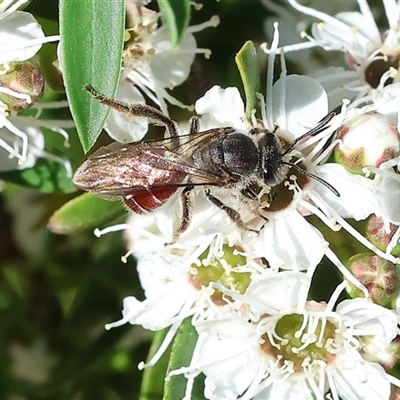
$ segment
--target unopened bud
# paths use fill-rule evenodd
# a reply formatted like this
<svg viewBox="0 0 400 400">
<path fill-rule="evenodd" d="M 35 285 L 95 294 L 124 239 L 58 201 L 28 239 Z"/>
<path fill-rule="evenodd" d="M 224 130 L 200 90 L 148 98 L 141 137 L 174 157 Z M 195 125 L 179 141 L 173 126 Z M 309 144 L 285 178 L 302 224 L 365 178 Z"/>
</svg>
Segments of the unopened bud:
<svg viewBox="0 0 400 400">
<path fill-rule="evenodd" d="M 380 257 L 373 254 L 358 254 L 350 258 L 349 263 L 350 263 L 349 268 L 354 277 L 366 287 L 374 303 L 384 306 L 388 304 L 397 296 L 399 289 L 399 281 L 394 264 Z M 349 293 L 350 297 L 359 297 L 361 291 L 351 285 L 351 289 Z"/>
<path fill-rule="evenodd" d="M 362 114 L 356 115 L 345 120 L 343 124 L 337 131 L 337 138 L 342 141 L 334 150 L 335 161 L 346 167 L 350 172 L 361 174 L 364 167 L 379 167 L 380 164 L 393 158 L 399 150 L 399 133 L 386 116 L 375 112 Z"/>
<path fill-rule="evenodd" d="M 8 89 L 12 92 L 8 93 L 0 92 L 0 101 L 4 103 L 9 108 L 7 109 L 16 111 L 28 108 L 31 106 L 42 97 L 45 83 L 43 75 L 38 65 L 30 61 L 25 61 L 21 62 L 10 63 L 8 71 L 4 74 L 0 76 L 0 86 L 4 89 Z"/>
<path fill-rule="evenodd" d="M 387 248 L 393 236 L 399 227 L 390 223 L 387 227 L 382 218 L 374 215 L 369 217 L 366 228 L 366 235 L 369 241 L 382 251 L 386 251 Z M 390 253 L 395 256 L 400 256 L 400 246 L 398 243 Z"/>
<path fill-rule="evenodd" d="M 389 400 L 400 400 L 400 388 L 392 384 L 391 387 L 391 394 L 389 398 Z"/>
</svg>

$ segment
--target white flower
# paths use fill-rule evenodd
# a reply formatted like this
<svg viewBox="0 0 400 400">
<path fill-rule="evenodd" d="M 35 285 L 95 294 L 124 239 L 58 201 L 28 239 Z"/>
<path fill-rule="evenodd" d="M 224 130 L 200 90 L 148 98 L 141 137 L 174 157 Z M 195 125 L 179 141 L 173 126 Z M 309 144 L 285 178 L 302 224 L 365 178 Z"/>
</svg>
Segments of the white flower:
<svg viewBox="0 0 400 400">
<path fill-rule="evenodd" d="M 280 42 L 285 49 L 290 48 L 290 44 L 298 42 L 300 32 L 306 30 L 314 20 L 302 14 L 300 19 L 297 11 L 287 6 L 287 2 L 275 2 L 267 0 L 261 0 L 262 3 L 268 11 L 266 18 L 263 24 L 267 37 L 268 42 L 273 36 L 273 23 L 278 20 L 280 28 Z M 321 51 L 316 54 L 313 43 L 309 42 L 310 48 L 302 48 L 302 51 L 294 53 L 288 51 L 286 55 L 288 59 L 296 63 L 296 67 L 300 70 L 302 74 L 315 78 L 316 70 L 328 65 L 340 66 L 340 60 L 335 54 Z M 331 15 L 340 12 L 354 11 L 355 6 L 355 2 L 351 1 L 342 2 L 332 1 L 322 2 L 318 0 L 309 0 L 306 4 L 310 7 L 316 5 L 327 14 Z M 304 43 L 302 46 L 306 47 Z"/>
<path fill-rule="evenodd" d="M 354 237 L 377 254 L 393 262 L 395 258 L 381 251 L 367 240 L 344 219 L 351 218 L 362 220 L 374 213 L 380 213 L 380 205 L 377 199 L 373 181 L 367 178 L 347 172 L 343 166 L 333 163 L 324 163 L 337 141 L 324 148 L 331 135 L 341 124 L 345 116 L 345 107 L 340 115 L 332 119 L 329 126 L 323 126 L 317 133 L 298 143 L 284 160 L 289 162 L 289 156 L 297 159 L 296 163 L 304 170 L 325 181 L 320 182 L 293 169 L 288 173 L 284 182 L 272 189 L 272 200 L 266 189 L 271 189 L 267 186 L 256 189 L 261 202 L 259 209 L 255 210 L 243 202 L 235 189 L 228 189 L 209 187 L 213 194 L 227 205 L 238 211 L 242 220 L 249 228 L 260 231 L 259 235 L 247 230 L 240 230 L 228 217 L 226 213 L 204 200 L 204 193 L 201 187 L 195 191 L 194 214 L 192 222 L 174 246 L 185 251 L 189 248 L 200 247 L 204 250 L 215 243 L 228 243 L 233 246 L 239 245 L 250 260 L 267 259 L 269 267 L 300 270 L 315 268 L 325 254 L 351 279 L 347 271 L 328 248 L 328 244 L 321 233 L 304 217 L 313 213 L 333 230 L 344 228 Z M 272 86 L 272 68 L 275 55 L 273 51 L 269 61 L 269 69 L 266 105 L 262 117 L 264 127 L 288 143 L 303 135 L 328 113 L 327 96 L 320 84 L 308 77 L 286 76 L 283 55 L 281 59 L 283 70 L 280 79 Z M 243 103 L 237 89 L 214 87 L 196 102 L 196 110 L 201 116 L 200 129 L 204 130 L 228 126 L 243 134 L 248 134 L 253 126 L 246 120 Z M 155 231 L 162 233 L 162 237 L 154 250 L 162 248 L 164 242 L 171 242 L 173 221 L 181 215 L 177 199 L 179 189 L 167 205 L 154 212 Z M 278 40 L 277 32 L 273 45 L 276 53 Z M 340 193 L 340 197 L 335 196 L 335 190 Z M 137 238 L 133 243 L 142 243 Z M 140 248 L 147 249 L 147 245 Z"/>
<path fill-rule="evenodd" d="M 306 266 L 317 265 L 324 253 L 324 243 L 322 235 L 303 218 L 304 215 L 314 214 L 333 230 L 344 228 L 359 241 L 379 255 L 385 257 L 384 253 L 370 243 L 346 222 L 345 218 L 364 219 L 373 213 L 379 213 L 379 206 L 371 180 L 347 172 L 343 166 L 333 163 L 324 163 L 337 141 L 333 141 L 324 151 L 323 148 L 330 136 L 339 126 L 347 115 L 342 107 L 342 113 L 331 121 L 331 125 L 320 133 L 297 145 L 293 154 L 302 160 L 302 168 L 329 183 L 340 194 L 340 198 L 328 187 L 311 179 L 302 183 L 300 174 L 293 183 L 293 194 L 285 206 L 275 210 L 274 202 L 263 212 L 269 221 L 263 228 L 256 246 L 274 252 L 265 256 L 273 267 L 287 268 L 296 266 L 301 270 Z M 266 110 L 263 117 L 264 125 L 278 136 L 291 134 L 293 138 L 299 137 L 328 113 L 328 102 L 326 93 L 317 82 L 308 77 L 286 76 L 283 54 L 281 60 L 283 71 L 279 80 L 272 86 L 272 73 L 267 74 L 267 94 L 273 93 L 266 98 Z M 278 32 L 276 26 L 276 35 L 271 46 L 269 64 L 272 68 L 275 54 L 278 50 Z M 393 257 L 388 257 L 393 261 Z"/>
<path fill-rule="evenodd" d="M 67 138 L 67 134 L 61 127 L 72 127 L 72 121 L 60 121 L 59 125 L 54 121 L 40 121 L 34 118 L 22 117 L 17 116 L 10 105 L 0 100 L 0 171 L 25 168 L 33 166 L 37 157 L 42 156 L 56 160 L 64 164 L 71 176 L 72 172 L 69 163 L 57 156 L 44 152 L 44 137 L 39 127 L 46 127 L 60 133 Z M 60 36 L 45 36 L 40 25 L 32 15 L 26 12 L 17 10 L 29 0 L 5 0 L 0 5 L 0 82 L 13 68 L 11 63 L 28 61 L 37 53 L 43 44 L 52 41 L 58 40 Z M 0 85 L 0 94 L 23 100 L 28 105 L 34 103 L 29 93 L 23 93 L 13 90 L 10 86 Z M 54 104 L 47 106 L 54 108 Z M 65 106 L 64 102 L 61 106 Z"/>
<path fill-rule="evenodd" d="M 201 222 L 207 219 L 206 233 L 200 242 L 198 233 L 194 227 L 183 242 L 173 246 L 165 247 L 165 240 L 169 236 L 159 232 L 152 216 L 144 216 L 140 218 L 131 218 L 132 225 L 115 226 L 96 233 L 103 234 L 116 229 L 126 229 L 125 234 L 128 242 L 129 254 L 133 254 L 138 258 L 137 267 L 141 284 L 147 298 L 142 302 L 131 296 L 124 299 L 123 319 L 105 326 L 109 329 L 127 323 L 143 326 L 145 329 L 158 330 L 170 327 L 168 334 L 160 348 L 152 359 L 146 364 L 140 364 L 141 368 L 154 365 L 165 350 L 184 319 L 191 316 L 196 320 L 210 319 L 222 307 L 226 306 L 227 302 L 221 299 L 221 293 L 210 287 L 211 282 L 220 282 L 239 293 L 243 293 L 251 281 L 264 272 L 264 268 L 255 260 L 246 258 L 246 243 L 240 243 L 240 247 L 236 248 L 235 244 L 226 242 L 228 236 L 220 233 L 222 223 L 231 230 L 231 224 L 226 222 L 226 214 L 215 207 L 210 207 L 203 198 L 204 213 L 197 213 L 193 222 L 195 227 L 204 226 Z M 216 223 L 220 228 L 214 231 L 210 228 Z M 170 218 L 164 225 L 171 225 Z M 164 226 L 160 222 L 157 226 Z"/>
<path fill-rule="evenodd" d="M 216 27 L 220 20 L 215 16 L 209 21 L 197 26 L 191 26 L 187 28 L 181 42 L 177 48 L 173 48 L 168 33 L 166 24 L 158 26 L 161 15 L 142 6 L 138 6 L 133 2 L 127 2 L 127 15 L 128 27 L 126 31 L 127 38 L 125 42 L 125 47 L 122 66 L 122 73 L 118 91 L 117 98 L 130 103 L 144 103 L 144 95 L 160 107 L 164 114 L 168 115 L 167 102 L 180 107 L 187 107 L 169 94 L 167 90 L 179 85 L 187 79 L 196 54 L 203 54 L 208 58 L 211 51 L 198 48 L 193 33 L 200 31 L 208 27 Z M 107 130 L 114 139 L 122 142 L 137 141 L 143 138 L 147 131 L 147 122 L 127 121 L 116 115 L 117 111 L 111 110 Z"/>
<path fill-rule="evenodd" d="M 7 63 L 27 60 L 33 57 L 39 50 L 42 44 L 51 41 L 58 40 L 59 36 L 53 36 L 45 37 L 41 27 L 34 17 L 29 13 L 17 10 L 21 5 L 28 3 L 28 0 L 4 0 L 0 5 L 0 19 L 1 23 L 0 30 L 0 64 L 3 64 L 1 70 L 1 75 L 7 68 Z"/>
<path fill-rule="evenodd" d="M 199 337 L 190 366 L 170 372 L 170 376 L 182 373 L 188 378 L 186 397 L 190 398 L 194 378 L 201 372 L 205 374 L 205 397 L 209 399 L 242 400 L 257 399 L 261 400 L 324 399 L 328 391 L 333 399 L 388 399 L 390 394 L 390 383 L 399 386 L 400 382 L 386 373 L 378 363 L 365 361 L 361 354 L 363 336 L 376 337 L 387 346 L 397 335 L 397 319 L 395 313 L 364 299 L 344 300 L 333 310 L 337 298 L 344 286 L 340 285 L 328 303 L 306 302 L 311 279 L 307 275 L 293 272 L 280 272 L 263 278 L 251 285 L 240 299 L 243 308 L 251 310 L 244 319 L 237 313 L 222 312 L 218 317 L 195 325 Z M 239 300 L 237 294 L 215 285 L 226 294 Z"/>
<path fill-rule="evenodd" d="M 331 95 L 341 93 L 341 97 L 353 97 L 358 99 L 356 105 L 376 98 L 383 87 L 395 81 L 397 76 L 400 37 L 398 28 L 399 24 L 400 4 L 397 0 L 387 0 L 383 1 L 388 26 L 387 30 L 381 34 L 366 0 L 357 0 L 361 12 L 341 12 L 334 17 L 310 7 L 303 6 L 294 0 L 287 1 L 297 10 L 322 22 L 312 24 L 312 37 L 303 32 L 302 36 L 307 38 L 309 42 L 282 47 L 285 52 L 294 51 L 304 48 L 319 46 L 326 50 L 336 50 L 345 53 L 344 59 L 351 70 L 337 69 L 326 70 L 320 73 L 321 83 L 332 89 Z"/>
<path fill-rule="evenodd" d="M 378 212 L 375 213 L 382 218 L 388 232 L 390 223 L 400 226 L 400 199 L 398 195 L 400 188 L 400 180 L 398 172 L 400 160 L 398 152 L 393 158 L 380 164 L 379 167 L 373 166 L 364 167 L 363 170 L 367 177 L 373 174 L 372 187 L 378 206 Z M 383 89 L 379 97 L 373 104 L 365 106 L 360 109 L 351 110 L 350 116 L 373 112 L 377 112 L 385 116 L 395 128 L 395 134 L 399 140 L 400 123 L 398 103 L 400 92 L 400 84 L 396 83 L 388 86 Z M 397 244 L 400 234 L 400 229 L 398 229 L 396 234 L 394 234 L 390 243 L 387 248 L 386 253 L 389 254 Z M 376 142 L 372 142 L 369 146 L 374 147 Z"/>
<path fill-rule="evenodd" d="M 34 117 L 23 116 L 17 115 L 5 116 L 0 109 L 0 171 L 6 171 L 33 167 L 37 158 L 44 158 L 56 161 L 64 165 L 68 176 L 72 176 L 72 169 L 68 160 L 45 150 L 45 142 L 42 127 L 59 134 L 64 137 L 65 141 L 64 145 L 68 148 L 68 132 L 64 129 L 76 127 L 72 120 L 49 120 L 37 118 L 43 109 L 68 107 L 67 102 L 55 102 L 53 103 L 35 103 L 34 108 L 38 109 L 38 114 Z"/>
</svg>

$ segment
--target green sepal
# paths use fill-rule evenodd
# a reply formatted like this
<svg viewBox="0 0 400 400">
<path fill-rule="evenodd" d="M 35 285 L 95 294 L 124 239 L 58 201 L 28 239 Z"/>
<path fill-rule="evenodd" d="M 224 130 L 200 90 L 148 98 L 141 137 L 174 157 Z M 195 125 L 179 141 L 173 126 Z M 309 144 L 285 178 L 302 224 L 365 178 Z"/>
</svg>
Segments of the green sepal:
<svg viewBox="0 0 400 400">
<path fill-rule="evenodd" d="M 66 203 L 52 215 L 47 226 L 52 232 L 60 234 L 70 234 L 77 233 L 86 229 L 92 229 L 100 227 L 114 220 L 125 213 L 123 206 L 118 202 L 111 202 L 95 196 L 90 193 L 85 193 Z"/>
<path fill-rule="evenodd" d="M 178 1 L 174 0 L 158 0 L 159 7 L 162 14 L 166 22 L 171 42 L 173 47 L 177 47 L 180 43 L 183 37 L 185 31 L 189 24 L 190 20 L 190 0 L 182 0 Z"/>
<path fill-rule="evenodd" d="M 246 101 L 246 117 L 250 121 L 252 113 L 256 108 L 257 103 L 256 94 L 260 87 L 260 83 L 259 64 L 256 49 L 252 41 L 247 41 L 242 47 L 236 55 L 235 60 L 237 66 L 243 83 Z"/>
<path fill-rule="evenodd" d="M 114 97 L 116 93 L 120 76 L 125 24 L 125 0 L 104 1 L 100 0 L 60 0 L 60 17 L 61 59 L 65 87 L 71 110 L 83 149 L 86 153 L 94 144 L 101 132 L 109 112 L 109 108 L 100 103 L 82 89 L 84 85 L 91 85 L 99 92 L 109 97 Z"/>
</svg>

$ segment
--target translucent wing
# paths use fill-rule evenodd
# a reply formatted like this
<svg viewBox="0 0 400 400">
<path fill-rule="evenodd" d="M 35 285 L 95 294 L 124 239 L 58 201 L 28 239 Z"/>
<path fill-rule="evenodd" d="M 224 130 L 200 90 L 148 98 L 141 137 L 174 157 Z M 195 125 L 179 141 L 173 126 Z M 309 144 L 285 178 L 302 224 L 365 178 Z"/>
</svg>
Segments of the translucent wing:
<svg viewBox="0 0 400 400">
<path fill-rule="evenodd" d="M 155 188 L 163 188 L 185 186 L 189 184 L 194 185 L 222 185 L 226 182 L 231 181 L 232 177 L 227 173 L 196 167 L 191 156 L 194 149 L 205 145 L 211 141 L 217 140 L 230 133 L 234 132 L 233 128 L 219 128 L 193 134 L 151 141 L 124 144 L 116 143 L 101 148 L 90 156 L 77 170 L 73 178 L 74 184 L 81 189 L 103 195 L 112 196 L 121 196 L 130 195 Z"/>
</svg>

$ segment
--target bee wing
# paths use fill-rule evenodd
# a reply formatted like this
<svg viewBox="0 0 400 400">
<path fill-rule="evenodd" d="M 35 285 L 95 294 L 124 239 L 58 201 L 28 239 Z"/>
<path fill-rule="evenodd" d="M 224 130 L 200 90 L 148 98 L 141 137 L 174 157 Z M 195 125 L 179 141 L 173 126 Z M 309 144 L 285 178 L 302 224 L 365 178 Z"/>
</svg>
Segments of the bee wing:
<svg viewBox="0 0 400 400">
<path fill-rule="evenodd" d="M 189 184 L 194 185 L 220 185 L 230 179 L 229 173 L 217 173 L 195 167 L 191 158 L 192 150 L 210 140 L 229 133 L 225 130 L 230 128 L 221 128 L 199 133 L 152 141 L 123 144 L 117 142 L 101 148 L 94 153 L 76 170 L 73 181 L 76 186 L 84 190 L 107 196 L 122 196 L 131 195 L 156 188 L 163 188 L 185 186 Z"/>
</svg>

